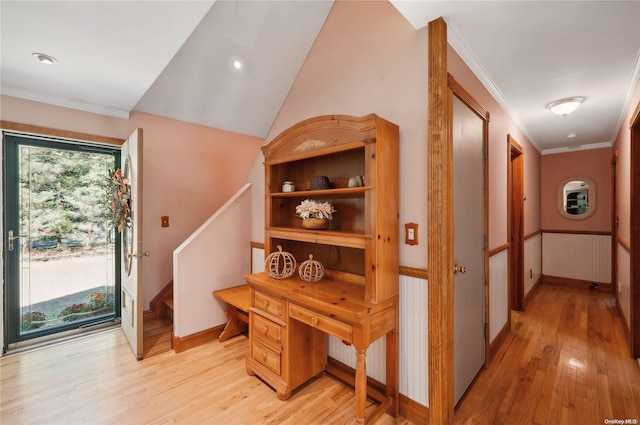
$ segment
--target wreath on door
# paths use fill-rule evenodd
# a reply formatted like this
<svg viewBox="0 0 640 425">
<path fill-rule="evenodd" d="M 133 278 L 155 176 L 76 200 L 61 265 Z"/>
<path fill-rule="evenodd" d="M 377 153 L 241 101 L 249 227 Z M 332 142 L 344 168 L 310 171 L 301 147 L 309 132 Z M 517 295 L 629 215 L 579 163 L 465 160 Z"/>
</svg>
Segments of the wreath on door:
<svg viewBox="0 0 640 425">
<path fill-rule="evenodd" d="M 125 226 L 130 226 L 131 221 L 130 198 L 131 189 L 128 179 L 123 177 L 123 173 L 121 169 L 117 169 L 111 174 L 107 188 L 109 200 L 108 219 L 110 225 L 116 228 L 118 232 L 122 232 Z"/>
</svg>

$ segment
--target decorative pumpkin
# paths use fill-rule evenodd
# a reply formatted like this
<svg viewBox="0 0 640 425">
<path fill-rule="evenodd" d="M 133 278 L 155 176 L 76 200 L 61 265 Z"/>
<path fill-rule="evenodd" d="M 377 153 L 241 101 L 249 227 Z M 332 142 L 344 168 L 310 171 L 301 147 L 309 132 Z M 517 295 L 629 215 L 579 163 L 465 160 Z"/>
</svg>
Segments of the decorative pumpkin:
<svg viewBox="0 0 640 425">
<path fill-rule="evenodd" d="M 299 270 L 299 274 L 302 280 L 310 283 L 314 283 L 319 281 L 324 275 L 324 269 L 323 265 L 319 262 L 313 259 L 313 255 L 309 254 L 309 259 L 301 263 Z"/>
<path fill-rule="evenodd" d="M 277 245 L 278 250 L 268 255 L 265 261 L 265 269 L 270 277 L 277 279 L 284 279 L 290 277 L 295 273 L 297 264 L 295 258 L 291 253 L 282 251 L 282 245 Z"/>
</svg>

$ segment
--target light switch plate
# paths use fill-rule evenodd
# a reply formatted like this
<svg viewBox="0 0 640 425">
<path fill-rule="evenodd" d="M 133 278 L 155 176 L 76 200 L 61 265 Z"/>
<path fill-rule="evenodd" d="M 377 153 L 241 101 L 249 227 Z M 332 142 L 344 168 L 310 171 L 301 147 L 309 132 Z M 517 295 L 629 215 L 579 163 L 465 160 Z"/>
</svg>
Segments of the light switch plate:
<svg viewBox="0 0 640 425">
<path fill-rule="evenodd" d="M 416 223 L 406 223 L 405 226 L 405 243 L 409 245 L 418 245 L 418 224 Z"/>
</svg>

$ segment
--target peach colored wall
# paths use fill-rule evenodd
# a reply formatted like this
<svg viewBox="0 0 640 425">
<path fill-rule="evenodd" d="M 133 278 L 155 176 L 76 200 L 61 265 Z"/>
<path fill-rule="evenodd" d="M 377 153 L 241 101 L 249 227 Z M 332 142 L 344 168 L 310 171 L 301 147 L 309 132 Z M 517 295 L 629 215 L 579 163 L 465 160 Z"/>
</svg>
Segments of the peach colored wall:
<svg viewBox="0 0 640 425">
<path fill-rule="evenodd" d="M 250 227 L 246 225 L 251 219 L 251 184 L 246 184 L 173 252 L 174 306 L 174 336 L 183 337 L 218 326 L 223 325 L 227 322 L 225 303 L 211 296 L 212 292 L 242 284 L 244 275 L 251 273 Z M 206 261 L 202 261 L 202 253 L 206 253 Z"/>
<path fill-rule="evenodd" d="M 562 153 L 542 156 L 541 177 L 542 201 L 541 207 L 542 229 L 547 230 L 606 232 L 611 231 L 611 204 L 612 200 L 611 193 L 611 168 L 612 148 L 603 148 L 582 151 Z M 574 177 L 585 177 L 594 181 L 597 189 L 597 203 L 594 215 L 584 220 L 570 220 L 561 216 L 557 208 L 557 188 L 561 182 Z"/>
<path fill-rule="evenodd" d="M 304 119 L 324 114 L 342 114 L 358 116 L 374 113 L 398 125 L 400 129 L 400 240 L 404 241 L 404 222 L 415 222 L 419 224 L 418 237 L 420 244 L 415 246 L 400 244 L 400 261 L 402 265 L 425 268 L 427 264 L 426 182 L 427 144 L 427 29 L 416 31 L 389 2 L 370 2 L 336 1 L 333 6 L 266 139 L 267 143 L 288 127 Z M 249 179 L 254 184 L 252 241 L 264 241 L 264 177 L 263 158 L 261 154 L 256 160 Z"/>
<path fill-rule="evenodd" d="M 128 120 L 104 116 L 10 97 L 2 96 L 0 106 L 1 119 L 5 120 L 66 130 L 125 139 L 137 127 L 143 128 L 144 187 L 143 202 L 143 217 L 144 249 L 151 252 L 151 256 L 144 259 L 143 279 L 144 283 L 144 309 L 149 309 L 149 302 L 172 278 L 172 251 L 240 188 L 245 184 L 248 171 L 262 143 L 262 139 L 134 111 Z M 161 229 L 160 218 L 163 214 L 170 217 L 170 227 Z"/>
<path fill-rule="evenodd" d="M 630 181 L 631 177 L 630 172 L 630 132 L 629 130 L 630 120 L 635 109 L 640 102 L 640 81 L 636 87 L 630 103 L 629 108 L 625 116 L 615 142 L 613 150 L 618 152 L 617 169 L 617 215 L 619 220 L 618 231 L 618 238 L 628 246 L 630 245 L 630 200 L 631 194 Z"/>
<path fill-rule="evenodd" d="M 448 52 L 448 71 L 465 90 L 485 109 L 490 113 L 488 158 L 489 176 L 489 250 L 507 243 L 507 180 L 508 152 L 507 135 L 510 134 L 523 149 L 524 155 L 524 192 L 527 198 L 524 204 L 524 234 L 528 235 L 540 230 L 540 153 L 498 103 L 475 75 L 463 61 L 453 48 L 449 47 Z"/>
</svg>

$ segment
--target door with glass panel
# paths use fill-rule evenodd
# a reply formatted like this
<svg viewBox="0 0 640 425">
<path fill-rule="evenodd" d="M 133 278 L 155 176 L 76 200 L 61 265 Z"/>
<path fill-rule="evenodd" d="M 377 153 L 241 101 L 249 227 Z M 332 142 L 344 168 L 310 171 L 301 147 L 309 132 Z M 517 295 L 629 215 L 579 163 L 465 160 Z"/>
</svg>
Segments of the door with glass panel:
<svg viewBox="0 0 640 425">
<path fill-rule="evenodd" d="M 4 134 L 4 210 L 5 328 L 5 346 L 34 338 L 74 329 L 88 328 L 101 323 L 114 321 L 120 314 L 119 242 L 115 232 L 113 212 L 110 207 L 112 186 L 111 177 L 120 162 L 120 148 L 116 147 L 30 137 L 22 135 Z"/>
</svg>

